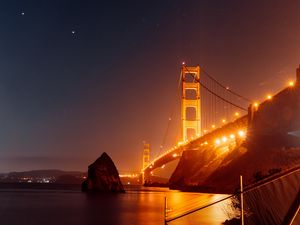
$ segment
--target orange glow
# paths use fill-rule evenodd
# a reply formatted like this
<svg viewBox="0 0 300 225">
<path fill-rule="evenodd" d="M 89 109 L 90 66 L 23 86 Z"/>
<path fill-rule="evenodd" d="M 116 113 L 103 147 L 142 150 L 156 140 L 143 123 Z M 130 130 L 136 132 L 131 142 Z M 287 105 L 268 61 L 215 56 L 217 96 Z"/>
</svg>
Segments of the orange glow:
<svg viewBox="0 0 300 225">
<path fill-rule="evenodd" d="M 176 156 L 177 158 L 177 153 L 174 153 L 172 156 L 175 158 Z"/>
<path fill-rule="evenodd" d="M 270 100 L 272 99 L 272 97 L 269 93 L 269 95 L 267 95 L 267 99 Z"/>
<path fill-rule="evenodd" d="M 259 104 L 256 102 L 253 103 L 254 107 L 256 107 L 257 108 Z"/>
<path fill-rule="evenodd" d="M 239 131 L 238 134 L 240 137 L 244 137 L 245 136 L 245 132 L 243 131 Z"/>
<path fill-rule="evenodd" d="M 292 87 L 294 86 L 294 82 L 293 81 L 289 81 L 289 86 Z"/>
<path fill-rule="evenodd" d="M 203 133 L 207 133 L 207 130 L 203 130 Z"/>
<path fill-rule="evenodd" d="M 227 137 L 223 136 L 225 137 L 222 137 L 222 141 L 225 142 L 227 142 Z"/>
<path fill-rule="evenodd" d="M 208 145 L 208 142 L 206 141 L 203 143 L 206 145 Z"/>
<path fill-rule="evenodd" d="M 214 129 L 215 127 L 215 125 L 210 126 Z"/>
<path fill-rule="evenodd" d="M 165 166 L 166 165 L 162 165 L 161 168 L 163 169 Z"/>
<path fill-rule="evenodd" d="M 222 123 L 226 123 L 226 119 L 222 119 Z"/>
<path fill-rule="evenodd" d="M 230 138 L 233 139 L 235 138 L 235 135 L 234 134 L 230 134 Z"/>
<path fill-rule="evenodd" d="M 178 145 L 179 146 L 184 145 L 182 144 L 186 143 L 181 141 L 177 143 Z"/>
<path fill-rule="evenodd" d="M 235 116 L 239 117 L 238 116 L 240 115 L 239 112 L 235 112 Z"/>
<path fill-rule="evenodd" d="M 220 140 L 218 139 L 217 138 L 215 142 L 218 146 L 220 144 Z"/>
</svg>

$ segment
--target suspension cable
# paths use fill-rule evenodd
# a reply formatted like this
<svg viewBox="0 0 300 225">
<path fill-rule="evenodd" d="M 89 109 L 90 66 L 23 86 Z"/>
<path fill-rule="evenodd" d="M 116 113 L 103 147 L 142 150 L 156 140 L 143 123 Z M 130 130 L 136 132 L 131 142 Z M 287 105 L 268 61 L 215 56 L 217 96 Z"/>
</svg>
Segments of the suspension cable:
<svg viewBox="0 0 300 225">
<path fill-rule="evenodd" d="M 243 96 L 233 91 L 227 87 L 226 87 L 219 82 L 214 78 L 207 72 L 206 73 L 205 68 L 204 70 L 202 66 L 201 68 L 201 72 L 202 70 L 207 76 L 208 77 L 221 87 L 232 94 L 235 95 L 240 98 L 248 102 L 253 102 L 248 98 Z"/>
<path fill-rule="evenodd" d="M 199 82 L 201 86 L 202 87 L 212 94 L 220 99 L 225 102 L 233 106 L 242 110 L 247 111 L 247 109 L 237 105 L 227 100 L 214 92 L 210 90 L 210 89 L 200 82 Z"/>
</svg>

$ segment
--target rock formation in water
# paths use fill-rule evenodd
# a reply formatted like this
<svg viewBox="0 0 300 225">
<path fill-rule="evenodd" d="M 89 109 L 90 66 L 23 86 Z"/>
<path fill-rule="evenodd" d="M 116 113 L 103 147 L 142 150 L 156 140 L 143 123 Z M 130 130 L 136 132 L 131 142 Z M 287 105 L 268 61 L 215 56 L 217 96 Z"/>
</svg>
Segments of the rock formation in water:
<svg viewBox="0 0 300 225">
<path fill-rule="evenodd" d="M 247 136 L 246 140 L 238 145 L 234 148 L 223 152 L 213 146 L 201 147 L 197 149 L 192 148 L 184 152 L 176 169 L 172 175 L 169 181 L 171 188 L 186 190 L 197 190 L 207 192 L 219 192 L 232 193 L 239 185 L 239 176 L 243 175 L 244 184 L 246 185 L 266 176 L 278 171 L 287 169 L 300 164 L 300 72 L 298 72 L 297 82 L 294 87 L 289 87 L 280 92 L 271 99 L 259 104 L 258 110 L 253 113 L 253 117 L 249 120 Z"/>
<path fill-rule="evenodd" d="M 89 165 L 88 170 L 88 176 L 86 180 L 82 183 L 82 191 L 87 192 L 104 192 L 123 193 L 125 192 L 122 184 L 119 177 L 119 174 L 111 158 L 104 152 L 93 164 Z"/>
</svg>

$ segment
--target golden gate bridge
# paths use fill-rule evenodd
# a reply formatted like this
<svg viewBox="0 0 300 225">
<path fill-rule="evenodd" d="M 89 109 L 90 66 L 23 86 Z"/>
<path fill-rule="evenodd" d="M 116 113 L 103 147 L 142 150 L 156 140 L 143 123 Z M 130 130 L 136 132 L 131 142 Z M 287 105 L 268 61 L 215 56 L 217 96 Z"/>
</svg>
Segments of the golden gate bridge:
<svg viewBox="0 0 300 225">
<path fill-rule="evenodd" d="M 181 107 L 181 140 L 176 143 L 173 147 L 162 152 L 152 160 L 150 160 L 150 147 L 149 143 L 144 143 L 142 175 L 143 173 L 143 181 L 147 181 L 151 176 L 151 172 L 155 169 L 160 167 L 162 168 L 168 163 L 181 157 L 183 151 L 188 148 L 197 146 L 203 148 L 207 146 L 216 145 L 216 147 L 225 150 L 225 146 L 232 148 L 244 139 L 246 134 L 248 119 L 245 115 L 248 111 L 248 106 L 253 110 L 258 109 L 258 103 L 251 100 L 234 91 L 230 88 L 222 84 L 202 68 L 199 66 L 190 67 L 183 63 L 181 67 L 179 83 L 178 88 L 180 89 Z M 164 145 L 166 133 L 161 147 Z"/>
<path fill-rule="evenodd" d="M 178 85 L 180 91 L 181 107 L 181 139 L 171 147 L 162 151 L 167 134 L 164 135 L 159 154 L 151 159 L 150 143 L 144 143 L 141 175 L 142 174 L 142 182 L 149 180 L 152 174 L 152 171 L 158 168 L 164 168 L 166 164 L 180 158 L 184 150 L 191 149 L 203 149 L 212 147 L 221 153 L 225 153 L 233 149 L 245 140 L 247 133 L 248 125 L 253 118 L 254 113 L 258 110 L 260 104 L 272 100 L 272 95 L 268 94 L 263 102 L 254 101 L 240 94 L 218 81 L 203 68 L 199 66 L 188 66 L 184 63 L 182 63 Z M 132 178 L 138 177 L 138 172 L 123 172 L 121 175 L 125 177 Z M 295 82 L 291 80 L 286 83 L 290 88 L 294 88 Z M 168 132 L 171 121 L 169 117 L 166 133 Z"/>
<path fill-rule="evenodd" d="M 257 103 L 237 93 L 228 87 L 223 85 L 214 78 L 199 66 L 194 67 L 190 67 L 183 64 L 181 68 L 180 78 L 181 102 L 181 140 L 177 142 L 174 146 L 166 150 L 151 160 L 150 153 L 150 143 L 144 143 L 143 156 L 142 180 L 145 184 L 151 180 L 152 171 L 158 168 L 164 168 L 166 164 L 180 158 L 185 150 L 199 150 L 212 149 L 219 154 L 226 154 L 242 144 L 251 130 L 251 126 L 255 113 L 269 101 L 272 101 L 273 96 L 269 94 L 264 101 Z M 240 195 L 240 199 L 244 199 L 247 206 L 250 207 L 253 215 L 245 218 L 246 224 L 283 224 L 296 225 L 300 220 L 299 214 L 300 208 L 300 191 L 299 187 L 300 169 L 299 165 L 260 182 L 247 186 L 244 191 L 241 183 L 241 190 L 234 194 L 206 205 L 200 205 L 196 202 L 189 203 L 172 210 L 165 209 L 165 224 L 201 210 L 229 199 L 236 198 Z M 297 70 L 297 81 L 288 81 L 288 88 L 293 89 L 295 85 L 299 89 L 300 81 L 300 66 Z M 138 173 L 132 174 L 128 173 L 127 177 L 138 177 Z M 244 213 L 242 210 L 240 219 L 244 222 Z M 255 210 L 262 206 L 262 210 Z"/>
</svg>

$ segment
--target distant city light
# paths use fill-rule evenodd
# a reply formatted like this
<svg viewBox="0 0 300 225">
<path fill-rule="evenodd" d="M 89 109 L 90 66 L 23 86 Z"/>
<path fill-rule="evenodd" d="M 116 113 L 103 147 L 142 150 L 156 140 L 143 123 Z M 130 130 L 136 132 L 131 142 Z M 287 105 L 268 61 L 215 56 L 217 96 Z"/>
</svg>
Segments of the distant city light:
<svg viewBox="0 0 300 225">
<path fill-rule="evenodd" d="M 177 158 L 177 153 L 174 153 L 172 156 L 175 158 L 176 156 Z"/>
<path fill-rule="evenodd" d="M 215 143 L 218 145 L 219 145 L 221 141 L 219 140 L 221 139 L 216 139 Z"/>
<path fill-rule="evenodd" d="M 183 60 L 182 65 L 185 65 L 185 62 Z"/>
</svg>

